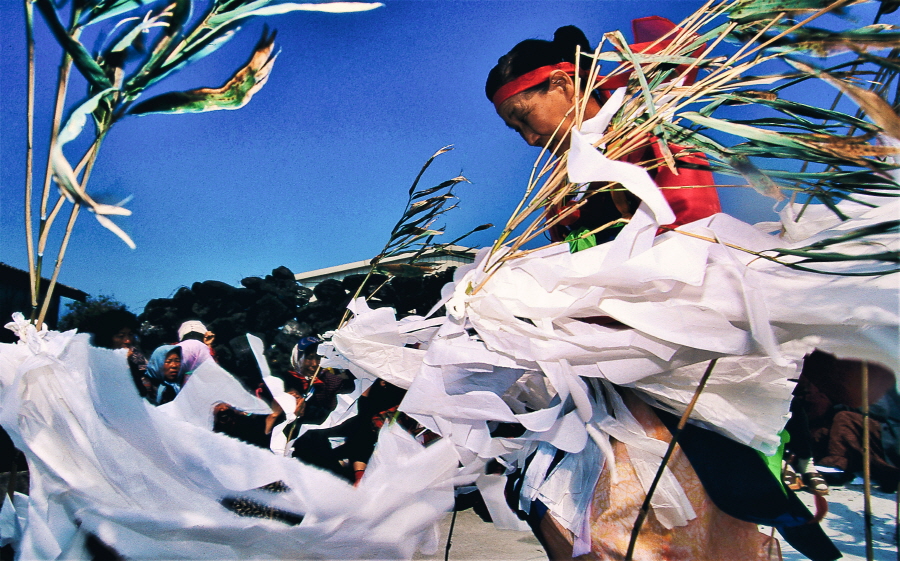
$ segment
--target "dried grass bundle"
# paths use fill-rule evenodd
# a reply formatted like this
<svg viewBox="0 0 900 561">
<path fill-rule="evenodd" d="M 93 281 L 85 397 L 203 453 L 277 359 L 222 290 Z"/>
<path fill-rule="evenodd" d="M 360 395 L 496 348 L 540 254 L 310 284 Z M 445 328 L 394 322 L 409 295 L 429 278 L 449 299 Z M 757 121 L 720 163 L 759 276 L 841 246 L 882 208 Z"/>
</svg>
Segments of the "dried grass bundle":
<svg viewBox="0 0 900 561">
<path fill-rule="evenodd" d="M 706 154 L 712 171 L 743 179 L 743 184 L 777 200 L 805 194 L 807 204 L 820 201 L 842 217 L 836 203 L 860 196 L 892 197 L 900 194 L 892 158 L 900 154 L 900 94 L 890 103 L 885 98 L 899 72 L 900 28 L 882 24 L 832 31 L 811 26 L 818 18 L 864 0 L 778 2 L 774 0 L 712 0 L 641 52 L 632 52 L 620 31 L 608 32 L 590 58 L 590 68 L 575 70 L 576 99 L 570 112 L 578 129 L 582 124 L 590 94 L 627 77 L 624 100 L 601 139 L 594 144 L 610 160 L 622 160 L 654 143 L 662 156 L 638 162 L 647 170 L 665 167 L 675 170 L 676 162 L 669 148 L 670 143 L 688 147 L 681 155 Z M 565 206 L 579 187 L 567 178 L 567 153 L 558 158 L 550 156 L 569 131 L 557 130 L 536 161 L 522 199 L 493 246 L 489 271 L 530 251 L 521 248 L 577 211 L 587 200 Z M 799 269 L 822 271 L 815 264 L 851 259 L 873 262 L 871 271 L 855 274 L 882 274 L 897 271 L 897 251 L 877 251 L 861 256 L 841 252 L 837 246 L 842 243 L 900 229 L 899 221 L 888 221 L 866 230 L 852 231 L 840 239 L 825 240 L 802 250 L 778 250 L 757 255 Z M 858 104 L 856 115 L 829 108 L 822 108 L 784 98 L 782 91 L 810 86 L 822 79 Z M 717 109 L 746 104 L 768 110 L 772 117 L 744 121 L 718 115 Z M 786 171 L 781 164 L 766 169 L 756 161 L 763 158 L 803 164 L 799 171 Z M 808 57 L 846 55 L 830 67 L 818 68 Z M 727 147 L 713 137 L 720 132 L 740 138 L 739 142 Z M 599 76 L 602 62 L 618 63 L 607 75 Z M 620 191 L 623 187 L 611 182 L 594 191 Z M 699 78 L 689 85 L 686 78 L 699 70 Z M 781 61 L 782 71 L 772 72 L 773 62 Z M 592 233 L 617 225 L 611 222 L 595 229 Z M 882 2 L 878 18 L 891 7 Z"/>
</svg>

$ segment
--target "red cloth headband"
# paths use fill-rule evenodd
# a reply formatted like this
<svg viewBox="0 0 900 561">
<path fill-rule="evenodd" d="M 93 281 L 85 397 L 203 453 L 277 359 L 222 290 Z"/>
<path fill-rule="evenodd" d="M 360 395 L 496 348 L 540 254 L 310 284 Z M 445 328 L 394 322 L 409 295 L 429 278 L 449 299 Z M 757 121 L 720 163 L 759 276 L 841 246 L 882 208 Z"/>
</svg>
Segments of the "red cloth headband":
<svg viewBox="0 0 900 561">
<path fill-rule="evenodd" d="M 661 41 L 653 45 L 655 41 L 676 26 L 668 19 L 657 16 L 652 16 L 633 20 L 633 29 L 636 39 L 642 41 L 629 46 L 632 52 L 648 54 L 657 53 L 669 44 L 670 40 Z M 521 92 L 538 85 L 547 80 L 552 72 L 556 70 L 561 70 L 573 77 L 575 73 L 575 64 L 567 62 L 564 62 L 538 68 L 515 79 L 499 88 L 493 97 L 492 101 L 496 109 L 509 98 Z M 625 73 L 610 78 L 603 84 L 602 89 L 611 90 L 627 85 L 630 73 Z M 695 68 L 686 76 L 685 84 L 690 86 L 695 80 L 699 69 Z M 692 55 L 702 52 L 704 47 L 700 46 Z M 583 69 L 581 74 L 586 75 L 588 70 Z M 678 66 L 679 72 L 685 66 Z M 604 78 L 598 75 L 598 80 Z"/>
<path fill-rule="evenodd" d="M 574 75 L 575 71 L 575 65 L 568 62 L 563 62 L 552 65 L 540 67 L 521 76 L 505 84 L 499 88 L 493 97 L 492 101 L 496 109 L 510 97 L 540 84 L 547 80 L 552 72 L 556 70 L 561 70 L 570 75 Z"/>
</svg>

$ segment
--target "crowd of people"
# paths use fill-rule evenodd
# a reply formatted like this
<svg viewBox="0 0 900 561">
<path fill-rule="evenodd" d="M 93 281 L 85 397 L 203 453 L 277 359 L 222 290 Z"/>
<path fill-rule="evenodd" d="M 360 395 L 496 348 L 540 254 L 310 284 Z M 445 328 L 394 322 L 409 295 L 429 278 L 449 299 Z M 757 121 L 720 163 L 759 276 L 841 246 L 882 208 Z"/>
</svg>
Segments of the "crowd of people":
<svg viewBox="0 0 900 561">
<path fill-rule="evenodd" d="M 746 543 L 719 544 L 736 555 L 753 555 L 752 536 L 758 522 L 776 526 L 786 517 L 796 521 L 779 529 L 789 541 L 813 559 L 833 559 L 840 555 L 820 530 L 808 526 L 812 516 L 784 493 L 783 486 L 804 489 L 821 496 L 828 493 L 828 486 L 852 478 L 862 467 L 861 428 L 866 421 L 859 410 L 862 401 L 828 385 L 837 379 L 844 390 L 857 384 L 859 364 L 817 352 L 808 358 L 795 394 L 780 483 L 755 451 L 697 426 L 688 427 L 679 441 L 685 457 L 681 462 L 697 510 L 708 514 L 691 521 L 681 530 L 655 528 L 656 537 L 667 544 L 707 551 L 696 535 L 746 531 Z M 267 449 L 275 437 L 288 443 L 285 450 L 304 462 L 327 470 L 358 483 L 375 448 L 379 428 L 388 420 L 396 420 L 423 442 L 435 437 L 397 410 L 406 391 L 379 379 L 356 397 L 357 414 L 337 423 L 324 423 L 338 406 L 339 396 L 363 389 L 350 373 L 321 367 L 317 337 L 306 336 L 295 342 L 289 371 L 279 371 L 286 392 L 295 399 L 292 423 L 283 423 L 286 414 L 262 381 L 241 376 L 246 389 L 271 404 L 272 414 L 250 414 L 225 403 L 216 404 L 214 430 Z M 558 29 L 552 41 L 526 40 L 513 47 L 489 74 L 484 92 L 501 118 L 530 145 L 541 147 L 553 142 L 551 149 L 560 157 L 569 149 L 570 138 L 555 131 L 570 131 L 574 121 L 570 109 L 578 94 L 577 67 L 590 64 L 576 55 L 594 50 L 580 29 L 570 26 Z M 135 342 L 136 318 L 118 314 L 119 323 L 95 331 L 95 345 L 127 349 L 136 389 L 151 404 L 161 406 L 173 400 L 190 380 L 191 373 L 205 361 L 216 360 L 211 345 L 214 335 L 198 320 L 185 321 L 178 330 L 178 340 L 155 348 L 146 361 Z M 569 242 L 572 252 L 614 240 L 619 230 L 604 226 L 629 220 L 638 210 L 638 198 L 586 182 L 577 193 L 562 200 L 555 211 L 568 216 L 549 230 L 552 241 Z M 678 172 L 661 165 L 649 171 L 675 217 L 669 229 L 721 212 L 713 176 L 704 156 L 670 144 Z M 572 533 L 561 526 L 540 498 L 521 503 L 515 495 L 522 484 L 524 465 L 508 475 L 509 504 L 527 521 L 552 558 L 571 558 L 579 547 Z M 900 476 L 894 459 L 881 443 L 881 422 L 885 422 L 885 435 L 896 434 L 897 409 L 887 405 L 882 417 L 870 416 L 872 475 L 880 487 L 896 490 Z M 667 442 L 674 425 L 671 415 L 640 400 L 628 387 L 614 390 L 629 411 L 654 438 Z M 673 24 L 656 17 L 635 22 L 636 40 L 652 41 Z M 584 119 L 596 116 L 613 92 L 600 88 L 586 97 Z M 897 402 L 892 373 L 872 367 L 875 376 L 888 404 Z M 658 143 L 650 142 L 629 157 L 636 164 L 657 158 Z M 611 505 L 611 511 L 594 513 L 591 523 L 605 529 L 622 505 Z M 630 482 L 609 480 L 598 493 L 616 493 Z M 626 455 L 614 459 L 621 474 L 631 468 Z M 497 431 L 520 431 L 520 426 L 497 426 Z M 553 462 L 564 461 L 565 453 L 559 451 Z M 732 478 L 746 478 L 736 487 Z M 877 389 L 869 398 L 881 398 Z"/>
<path fill-rule="evenodd" d="M 396 411 L 406 391 L 381 379 L 361 392 L 357 399 L 357 414 L 344 422 L 327 428 L 318 428 L 338 405 L 338 395 L 353 393 L 359 383 L 349 371 L 320 367 L 321 358 L 317 346 L 323 341 L 314 335 L 297 339 L 291 358 L 291 368 L 280 377 L 286 393 L 295 399 L 294 420 L 282 428 L 293 457 L 328 470 L 355 483 L 359 481 L 374 450 L 378 432 L 386 420 L 399 419 L 413 430 L 415 423 Z M 137 393 L 153 406 L 160 406 L 173 401 L 188 383 L 193 372 L 207 361 L 217 361 L 213 343 L 216 336 L 199 320 L 185 320 L 177 330 L 177 339 L 153 349 L 147 358 L 138 341 L 138 319 L 133 313 L 120 309 L 113 309 L 100 314 L 83 327 L 92 333 L 92 343 L 99 347 L 127 350 L 128 364 Z M 262 448 L 270 448 L 273 429 L 283 424 L 286 416 L 257 371 L 255 376 L 240 377 L 246 390 L 267 402 L 272 408 L 272 414 L 256 414 L 244 412 L 227 403 L 219 402 L 214 408 L 214 430 Z"/>
</svg>

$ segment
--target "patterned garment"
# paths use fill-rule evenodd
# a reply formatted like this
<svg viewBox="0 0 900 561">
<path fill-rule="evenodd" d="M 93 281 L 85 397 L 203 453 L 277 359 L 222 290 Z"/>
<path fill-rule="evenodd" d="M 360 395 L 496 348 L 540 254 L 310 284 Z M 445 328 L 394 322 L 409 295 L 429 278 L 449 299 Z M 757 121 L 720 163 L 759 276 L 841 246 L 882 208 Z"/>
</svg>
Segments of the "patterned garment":
<svg viewBox="0 0 900 561">
<path fill-rule="evenodd" d="M 697 516 L 686 525 L 668 530 L 661 525 L 652 512 L 644 521 L 632 558 L 644 561 L 693 561 L 700 560 L 755 561 L 781 559 L 778 540 L 760 533 L 756 524 L 738 520 L 719 510 L 710 500 L 681 449 L 677 449 L 668 463 L 687 495 Z M 610 470 L 604 469 L 597 484 L 591 506 L 591 527 L 592 549 L 590 553 L 574 558 L 585 561 L 623 560 L 630 540 L 632 530 L 645 494 L 630 461 L 624 444 L 614 440 L 613 447 L 619 482 L 611 484 Z M 669 442 L 672 436 L 648 405 L 629 394 L 624 396 L 629 409 L 650 437 Z M 548 514 L 541 523 L 541 529 L 551 546 L 551 559 L 562 558 L 566 549 L 571 557 L 573 537 Z"/>
</svg>

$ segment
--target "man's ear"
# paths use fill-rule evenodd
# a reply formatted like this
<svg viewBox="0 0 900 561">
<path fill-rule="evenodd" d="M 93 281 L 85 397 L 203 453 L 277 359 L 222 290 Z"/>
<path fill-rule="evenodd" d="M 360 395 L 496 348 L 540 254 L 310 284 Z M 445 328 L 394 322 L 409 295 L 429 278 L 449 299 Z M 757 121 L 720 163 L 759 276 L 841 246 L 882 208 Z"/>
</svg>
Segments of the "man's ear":
<svg viewBox="0 0 900 561">
<path fill-rule="evenodd" d="M 569 98 L 574 97 L 574 93 L 575 89 L 572 77 L 562 70 L 554 70 L 550 75 L 549 79 L 550 81 L 549 92 L 557 88 Z"/>
</svg>

